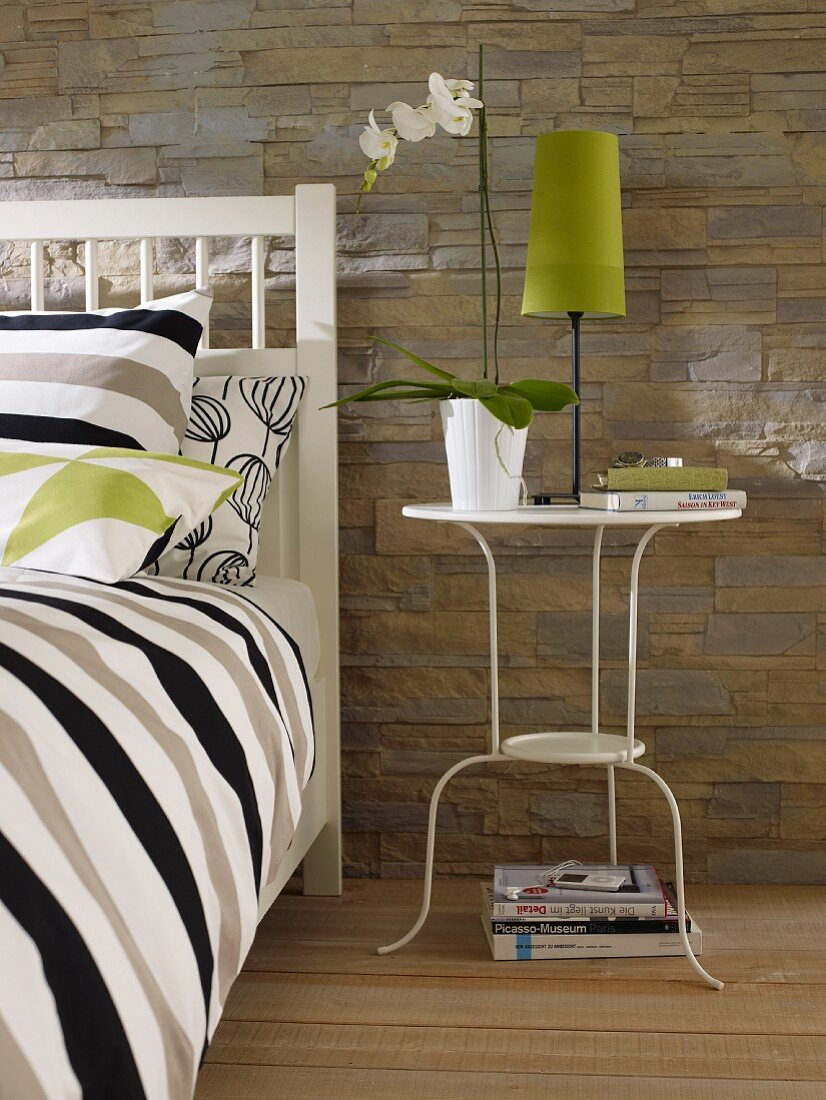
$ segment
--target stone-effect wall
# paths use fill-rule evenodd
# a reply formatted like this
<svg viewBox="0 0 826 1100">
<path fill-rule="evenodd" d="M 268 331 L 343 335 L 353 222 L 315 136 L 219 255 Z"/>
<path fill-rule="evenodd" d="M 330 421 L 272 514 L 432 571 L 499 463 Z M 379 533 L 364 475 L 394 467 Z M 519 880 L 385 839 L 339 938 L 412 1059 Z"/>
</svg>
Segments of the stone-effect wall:
<svg viewBox="0 0 826 1100">
<path fill-rule="evenodd" d="M 661 535 L 643 567 L 638 732 L 683 806 L 688 874 L 692 879 L 825 881 L 826 564 L 822 555 L 826 341 L 823 206 L 826 195 L 826 9 L 816 0 L 344 0 L 66 0 L 0 7 L 0 194 L 7 199 L 50 196 L 278 193 L 304 180 L 331 180 L 341 188 L 341 384 L 346 387 L 387 376 L 399 365 L 371 348 L 367 334 L 376 331 L 462 372 L 479 369 L 474 143 L 443 138 L 404 148 L 354 226 L 352 192 L 364 162 L 355 140 L 368 109 L 398 97 L 417 100 L 429 71 L 473 76 L 477 43 L 486 42 L 497 214 L 506 266 L 503 344 L 506 376 L 568 376 L 566 330 L 518 318 L 535 135 L 549 128 L 601 128 L 621 133 L 629 316 L 585 327 L 585 466 L 595 470 L 627 446 L 726 465 L 752 498 L 743 522 Z M 419 874 L 429 792 L 437 774 L 461 755 L 482 750 L 488 718 L 483 564 L 466 537 L 399 518 L 403 502 L 445 497 L 447 486 L 437 419 L 429 406 L 371 406 L 342 415 L 341 489 L 345 812 L 349 871 L 360 876 Z M 588 539 L 526 529 L 499 540 L 504 733 L 588 723 Z M 544 770 L 512 765 L 457 778 L 444 799 L 438 871 L 485 874 L 494 860 L 605 856 L 604 774 L 590 770 Z M 643 779 L 618 776 L 621 855 L 670 866 L 668 810 Z M 610 537 L 605 565 L 606 726 L 623 729 L 622 650 L 631 541 Z M 568 418 L 545 414 L 533 426 L 527 464 L 532 489 L 567 481 Z M 249 318 L 240 251 L 216 248 L 217 338 L 231 344 Z M 289 255 L 275 244 L 270 253 L 271 341 L 289 340 Z M 80 304 L 82 275 L 77 248 L 61 244 L 50 253 L 51 300 Z M 126 250 L 108 249 L 109 301 L 122 300 L 136 259 Z M 8 249 L 0 272 L 7 301 L 22 298 L 26 274 L 21 250 Z M 191 241 L 162 248 L 158 266 L 191 270 Z"/>
</svg>

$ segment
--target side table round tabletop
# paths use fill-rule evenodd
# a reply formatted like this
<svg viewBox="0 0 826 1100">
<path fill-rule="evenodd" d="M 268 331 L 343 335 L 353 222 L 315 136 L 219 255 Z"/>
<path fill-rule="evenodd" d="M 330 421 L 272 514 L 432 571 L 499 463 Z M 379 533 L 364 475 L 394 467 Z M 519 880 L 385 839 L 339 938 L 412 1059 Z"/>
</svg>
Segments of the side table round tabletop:
<svg viewBox="0 0 826 1100">
<path fill-rule="evenodd" d="M 503 526 L 538 526 L 596 528 L 603 527 L 674 526 L 688 524 L 714 522 L 739 518 L 742 514 L 741 509 L 689 509 L 677 511 L 606 511 L 566 505 L 528 505 L 505 511 L 457 511 L 448 503 L 429 503 L 403 506 L 402 514 L 409 518 L 461 524 L 481 524 Z"/>
<path fill-rule="evenodd" d="M 423 926 L 430 908 L 438 803 L 446 784 L 462 769 L 475 764 L 519 759 L 558 765 L 602 765 L 608 772 L 608 816 L 610 863 L 617 864 L 615 767 L 647 776 L 661 790 L 671 809 L 675 851 L 675 872 L 679 933 L 685 956 L 704 981 L 718 990 L 724 985 L 705 971 L 693 953 L 686 928 L 681 822 L 679 810 L 671 790 L 658 773 L 638 762 L 646 747 L 635 735 L 639 569 L 644 550 L 662 528 L 738 519 L 741 509 L 694 509 L 671 511 L 610 512 L 567 505 L 525 506 L 506 511 L 460 511 L 445 503 L 405 505 L 402 513 L 407 518 L 456 524 L 473 536 L 485 556 L 488 572 L 491 731 L 489 752 L 463 759 L 449 769 L 435 785 L 430 804 L 423 901 L 419 916 L 407 934 L 394 943 L 378 949 L 379 954 L 389 953 L 408 943 Z M 533 526 L 593 529 L 594 535 L 592 558 L 592 631 L 591 724 L 589 730 L 552 730 L 517 735 L 500 742 L 496 575 L 495 558 L 479 526 Z M 600 574 L 602 540 L 606 528 L 642 528 L 631 562 L 629 598 L 626 732 L 624 736 L 599 730 Z"/>
</svg>

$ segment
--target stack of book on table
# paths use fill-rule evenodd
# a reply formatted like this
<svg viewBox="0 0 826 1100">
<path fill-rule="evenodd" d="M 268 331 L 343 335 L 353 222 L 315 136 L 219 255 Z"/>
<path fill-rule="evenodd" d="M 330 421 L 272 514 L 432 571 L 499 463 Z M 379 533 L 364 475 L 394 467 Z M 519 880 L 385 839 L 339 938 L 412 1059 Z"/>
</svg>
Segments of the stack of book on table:
<svg viewBox="0 0 826 1100">
<path fill-rule="evenodd" d="M 547 868 L 533 865 L 497 865 L 493 885 L 482 883 L 482 924 L 495 961 L 532 959 L 667 956 L 683 954 L 673 887 L 661 881 L 653 866 L 640 864 L 625 865 L 587 864 L 576 871 L 617 873 L 626 876 L 626 883 L 617 891 L 603 892 L 537 885 Z M 687 915 L 688 939 L 696 956 L 702 953 L 702 933 Z M 523 887 L 515 901 L 506 891 L 516 883 Z"/>
<path fill-rule="evenodd" d="M 580 493 L 580 507 L 608 511 L 670 511 L 743 509 L 746 505 L 746 493 L 741 490 L 729 490 L 727 469 L 713 467 L 642 467 L 612 468 L 597 476 L 598 484 Z"/>
</svg>

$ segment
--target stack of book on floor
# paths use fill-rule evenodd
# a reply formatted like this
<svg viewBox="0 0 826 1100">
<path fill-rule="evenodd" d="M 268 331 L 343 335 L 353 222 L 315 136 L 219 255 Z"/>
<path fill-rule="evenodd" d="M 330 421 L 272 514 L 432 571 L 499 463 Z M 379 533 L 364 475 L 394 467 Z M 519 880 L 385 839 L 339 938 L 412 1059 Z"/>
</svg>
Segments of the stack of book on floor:
<svg viewBox="0 0 826 1100">
<path fill-rule="evenodd" d="M 496 867 L 493 885 L 482 883 L 482 923 L 495 961 L 563 958 L 669 956 L 683 954 L 679 933 L 675 894 L 671 885 L 662 882 L 653 866 L 641 864 L 625 865 L 588 864 L 576 870 L 588 872 L 611 872 L 626 875 L 626 883 L 616 892 L 600 892 L 536 885 L 547 868 L 533 865 L 504 865 Z M 695 954 L 701 955 L 703 934 L 687 915 L 689 941 Z M 515 883 L 525 886 L 516 900 L 507 896 L 505 889 Z"/>
<path fill-rule="evenodd" d="M 729 490 L 727 469 L 713 467 L 642 467 L 612 468 L 597 476 L 598 485 L 580 493 L 580 507 L 608 511 L 682 511 L 743 509 L 746 505 L 746 493 L 741 490 Z"/>
</svg>

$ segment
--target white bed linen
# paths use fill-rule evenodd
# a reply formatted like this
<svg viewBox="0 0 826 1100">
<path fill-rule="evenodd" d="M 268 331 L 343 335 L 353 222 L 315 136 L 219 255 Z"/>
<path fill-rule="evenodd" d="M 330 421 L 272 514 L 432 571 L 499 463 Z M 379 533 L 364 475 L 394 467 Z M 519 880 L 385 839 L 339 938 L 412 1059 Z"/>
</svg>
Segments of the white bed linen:
<svg viewBox="0 0 826 1100">
<path fill-rule="evenodd" d="M 312 679 L 318 667 L 320 655 L 320 639 L 318 619 L 311 591 L 307 586 L 296 580 L 262 575 L 258 575 L 254 586 L 232 587 L 226 589 L 246 598 L 276 621 L 290 636 L 299 647 L 308 679 Z M 35 580 L 49 576 L 38 571 L 15 568 L 0 567 L 0 584 L 8 585 L 28 579 Z M 207 594 L 225 588 L 209 582 L 189 581 L 193 589 L 200 588 Z"/>
<path fill-rule="evenodd" d="M 254 586 L 237 587 L 232 590 L 250 600 L 279 624 L 299 646 L 308 679 L 312 679 L 318 667 L 320 654 L 320 640 L 318 619 L 311 591 L 306 585 L 291 579 L 259 575 Z M 213 587 L 210 583 L 202 582 L 206 589 Z"/>
</svg>

